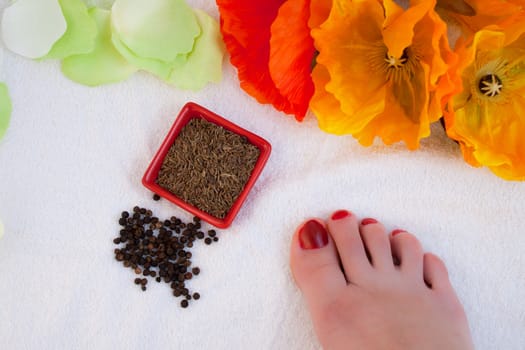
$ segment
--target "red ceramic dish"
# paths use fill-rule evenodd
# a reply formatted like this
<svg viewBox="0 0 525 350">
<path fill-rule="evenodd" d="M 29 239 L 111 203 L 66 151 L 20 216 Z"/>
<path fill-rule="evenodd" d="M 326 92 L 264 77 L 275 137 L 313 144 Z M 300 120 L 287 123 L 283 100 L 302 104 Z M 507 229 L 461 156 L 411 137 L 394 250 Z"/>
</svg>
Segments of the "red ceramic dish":
<svg viewBox="0 0 525 350">
<path fill-rule="evenodd" d="M 256 135 L 240 127 L 197 104 L 190 102 L 183 107 L 180 113 L 146 171 L 142 179 L 142 182 L 144 186 L 160 196 L 174 203 L 194 215 L 219 228 L 226 228 L 230 226 L 254 184 L 261 173 L 271 153 L 271 146 L 267 141 Z M 240 135 L 246 137 L 249 142 L 260 149 L 260 155 L 252 172 L 244 188 L 230 209 L 224 220 L 213 216 L 184 201 L 167 190 L 157 184 L 156 180 L 163 162 L 170 148 L 185 125 L 193 118 L 203 118 L 232 132 Z"/>
</svg>

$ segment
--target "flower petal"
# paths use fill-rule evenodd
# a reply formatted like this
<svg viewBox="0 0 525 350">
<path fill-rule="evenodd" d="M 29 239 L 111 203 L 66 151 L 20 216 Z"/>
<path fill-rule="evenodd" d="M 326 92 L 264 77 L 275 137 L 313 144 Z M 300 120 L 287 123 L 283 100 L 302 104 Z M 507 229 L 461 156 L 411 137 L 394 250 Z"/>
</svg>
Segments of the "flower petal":
<svg viewBox="0 0 525 350">
<path fill-rule="evenodd" d="M 313 42 L 308 24 L 308 20 L 310 16 L 310 0 L 289 0 L 280 7 L 278 14 L 271 27 L 270 51 L 269 66 L 270 75 L 281 95 L 289 101 L 297 120 L 304 120 L 314 88 L 311 76 L 311 68 L 315 53 Z"/>
<path fill-rule="evenodd" d="M 138 70 L 120 55 L 113 45 L 111 39 L 111 28 L 110 24 L 111 12 L 107 10 L 94 7 L 87 12 L 98 28 L 93 51 L 86 54 L 70 56 L 62 61 L 62 72 L 69 78 L 74 81 L 90 86 L 95 86 L 103 84 L 118 82 L 127 78 L 132 74 Z"/>
<path fill-rule="evenodd" d="M 219 82 L 222 77 L 222 65 L 225 49 L 222 40 L 218 23 L 212 18 L 204 12 L 196 9 L 194 12 L 201 29 L 201 35 L 196 39 L 194 49 L 188 56 L 187 61 L 180 66 L 176 66 L 171 73 L 168 82 L 182 89 L 197 90 L 201 90 L 208 82 Z"/>
<path fill-rule="evenodd" d="M 413 74 L 409 75 L 404 75 L 396 80 L 392 81 L 391 91 L 392 91 L 394 99 L 403 111 L 405 116 L 415 124 L 419 123 L 428 103 L 428 93 L 426 85 L 426 81 L 425 72 L 422 66 L 419 65 L 414 67 Z"/>
<path fill-rule="evenodd" d="M 406 10 L 404 10 L 392 0 L 384 0 L 385 14 L 386 16 L 383 25 L 383 40 L 388 49 L 388 53 L 394 57 L 398 57 L 402 56 L 403 50 L 411 45 L 413 41 L 414 31 L 415 26 L 430 10 L 434 8 L 435 0 L 419 1 L 414 1 L 415 5 L 411 6 Z"/>
<path fill-rule="evenodd" d="M 332 5 L 332 0 L 310 0 L 310 16 L 308 24 L 311 29 L 316 28 L 326 21 L 329 16 Z"/>
<path fill-rule="evenodd" d="M 0 139 L 2 139 L 5 134 L 7 129 L 9 125 L 12 108 L 11 102 L 9 96 L 7 87 L 4 83 L 0 83 Z"/>
<path fill-rule="evenodd" d="M 192 10 L 184 0 L 116 0 L 112 8 L 112 25 L 113 29 L 123 44 L 129 48 L 137 57 L 149 58 L 169 63 L 175 61 L 179 55 L 188 53 L 192 51 L 195 39 L 200 33 L 200 28 Z"/>
<path fill-rule="evenodd" d="M 356 111 L 361 110 L 371 103 L 370 99 L 386 83 L 386 76 L 371 70 L 370 65 L 370 55 L 375 45 L 379 51 L 385 47 L 381 44 L 382 38 L 380 29 L 382 24 L 384 11 L 381 5 L 375 1 L 352 3 L 335 0 L 334 7 L 338 6 L 345 11 L 332 10 L 329 19 L 318 29 L 311 30 L 315 41 L 315 45 L 320 52 L 317 61 L 328 69 L 331 79 L 325 88 L 328 92 L 333 93 L 336 99 L 340 102 L 343 112 L 349 115 L 354 115 Z"/>
<path fill-rule="evenodd" d="M 272 79 L 268 68 L 270 52 L 270 27 L 277 15 L 279 7 L 286 0 L 253 1 L 237 0 L 217 0 L 221 19 L 221 30 L 226 47 L 230 55 L 230 61 L 237 69 L 241 87 L 260 103 L 271 103 L 276 109 L 292 115 L 294 111 L 288 100 L 282 96 Z"/>
<path fill-rule="evenodd" d="M 47 54 L 55 43 L 66 31 L 67 25 L 60 6 L 58 0 L 18 0 L 8 7 L 4 9 L 2 20 L 2 34 L 4 43 L 8 49 L 20 55 L 30 58 L 39 58 Z"/>
<path fill-rule="evenodd" d="M 414 70 L 414 76 L 408 77 L 404 77 L 399 80 L 389 81 L 385 87 L 384 104 L 384 109 L 375 115 L 375 116 L 362 131 L 354 134 L 361 144 L 366 146 L 371 145 L 376 136 L 380 136 L 383 142 L 388 145 L 401 141 L 405 142 L 408 149 L 414 150 L 418 148 L 420 139 L 429 136 L 430 132 L 430 127 L 426 108 L 428 104 L 429 95 L 427 90 L 425 77 L 428 76 L 428 67 L 421 65 Z"/>
<path fill-rule="evenodd" d="M 139 69 L 147 71 L 164 80 L 168 79 L 174 66 L 178 64 L 182 64 L 187 60 L 187 55 L 180 55 L 173 61 L 169 63 L 156 59 L 141 57 L 134 53 L 130 48 L 126 46 L 115 32 L 112 32 L 112 44 L 118 52 L 121 55 L 132 65 Z"/>
<path fill-rule="evenodd" d="M 97 35 L 97 25 L 89 15 L 86 5 L 80 0 L 58 0 L 60 4 L 63 14 L 67 23 L 67 29 L 65 33 L 53 46 L 51 51 L 44 57 L 50 59 L 62 59 L 72 55 L 88 53 L 93 50 L 95 38 Z"/>
<path fill-rule="evenodd" d="M 384 95 L 384 90 L 380 89 L 370 97 L 370 103 L 362 105 L 362 108 L 355 111 L 355 113 L 349 114 L 345 113 L 341 107 L 341 103 L 336 99 L 334 95 L 326 90 L 326 86 L 330 81 L 330 75 L 327 69 L 322 64 L 318 63 L 311 74 L 315 85 L 315 91 L 311 101 L 310 106 L 317 119 L 319 124 L 319 128 L 329 133 L 340 135 L 351 133 L 357 133 L 363 129 L 370 121 L 371 117 L 380 113 L 384 110 L 384 101 L 379 97 Z M 357 116 L 364 116 L 363 118 L 355 117 Z"/>
<path fill-rule="evenodd" d="M 522 9 L 525 4 L 522 0 L 506 1 L 508 0 L 470 0 L 466 1 L 448 0 L 437 0 L 436 10 L 445 21 L 459 26 L 463 38 L 468 38 L 481 29 L 491 25 L 497 25 L 505 21 L 512 20 Z"/>
<path fill-rule="evenodd" d="M 476 15 L 476 10 L 467 2 L 463 0 L 437 0 L 437 7 L 447 11 L 453 12 L 459 15 L 466 16 L 472 16 Z"/>
</svg>

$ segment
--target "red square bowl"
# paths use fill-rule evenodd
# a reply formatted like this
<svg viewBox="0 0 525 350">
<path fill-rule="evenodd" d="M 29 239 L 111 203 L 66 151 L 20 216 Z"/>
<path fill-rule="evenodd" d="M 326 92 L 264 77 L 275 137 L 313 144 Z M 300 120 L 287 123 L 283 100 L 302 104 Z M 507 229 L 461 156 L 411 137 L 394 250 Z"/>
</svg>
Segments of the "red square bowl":
<svg viewBox="0 0 525 350">
<path fill-rule="evenodd" d="M 219 228 L 226 228 L 230 226 L 254 184 L 261 173 L 271 153 L 271 146 L 267 141 L 256 135 L 242 128 L 197 104 L 189 102 L 182 109 L 163 142 L 147 169 L 142 179 L 143 185 L 150 190 L 162 197 L 170 201 L 194 215 Z M 215 217 L 186 202 L 169 191 L 156 183 L 157 178 L 165 157 L 181 131 L 188 122 L 194 118 L 202 118 L 221 127 L 234 133 L 245 137 L 250 143 L 259 148 L 260 154 L 253 170 L 243 190 L 235 201 L 227 214 L 223 219 Z"/>
</svg>

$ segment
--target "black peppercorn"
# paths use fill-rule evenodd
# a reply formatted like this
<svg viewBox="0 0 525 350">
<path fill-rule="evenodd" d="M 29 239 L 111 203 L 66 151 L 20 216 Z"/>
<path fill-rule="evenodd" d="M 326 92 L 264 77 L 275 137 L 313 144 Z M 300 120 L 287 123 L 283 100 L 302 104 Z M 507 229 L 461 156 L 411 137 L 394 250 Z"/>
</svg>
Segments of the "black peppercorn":
<svg viewBox="0 0 525 350">
<path fill-rule="evenodd" d="M 154 194 L 153 196 L 153 200 L 158 201 L 162 198 L 157 194 Z"/>
<path fill-rule="evenodd" d="M 196 267 L 192 268 L 192 254 L 189 250 L 198 238 L 205 239 L 205 244 L 210 244 L 215 240 L 212 233 L 208 238 L 202 231 L 198 231 L 202 225 L 199 218 L 194 217 L 192 222 L 186 224 L 173 215 L 169 220 L 160 220 L 148 209 L 135 206 L 131 212 L 126 211 L 122 212 L 118 220 L 123 227 L 119 229 L 119 236 L 113 239 L 113 244 L 122 245 L 114 250 L 115 259 L 127 267 L 131 268 L 135 274 L 152 277 L 158 283 L 164 282 L 170 284 L 174 297 L 184 296 L 187 308 L 187 301 L 193 299 L 197 300 L 200 296 L 197 292 L 190 294 L 184 283 L 200 273 L 200 269 Z M 146 292 L 148 282 L 148 278 L 135 278 L 133 282 Z"/>
<path fill-rule="evenodd" d="M 187 308 L 189 304 L 187 300 L 182 300 L 180 304 L 182 308 Z"/>
</svg>

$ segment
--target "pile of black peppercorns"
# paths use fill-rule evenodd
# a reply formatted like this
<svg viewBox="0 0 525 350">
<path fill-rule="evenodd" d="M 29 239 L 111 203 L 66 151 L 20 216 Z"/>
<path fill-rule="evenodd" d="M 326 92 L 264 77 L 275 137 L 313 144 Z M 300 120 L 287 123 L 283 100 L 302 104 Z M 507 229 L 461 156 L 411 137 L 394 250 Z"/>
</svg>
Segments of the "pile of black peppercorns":
<svg viewBox="0 0 525 350">
<path fill-rule="evenodd" d="M 116 260 L 122 262 L 124 266 L 132 269 L 135 274 L 153 278 L 159 283 L 163 281 L 170 284 L 174 297 L 184 297 L 180 304 L 185 309 L 191 300 L 200 300 L 200 294 L 196 292 L 192 294 L 185 285 L 186 281 L 191 279 L 200 273 L 200 267 L 192 267 L 192 254 L 189 250 L 197 240 L 203 240 L 208 245 L 218 241 L 216 230 L 209 230 L 206 235 L 201 229 L 201 220 L 195 216 L 192 223 L 185 223 L 175 216 L 163 221 L 153 215 L 151 210 L 135 206 L 131 212 L 123 211 L 118 221 L 122 228 L 118 237 L 112 242 L 120 246 L 114 250 Z M 133 282 L 146 292 L 148 279 L 136 277 Z"/>
</svg>

